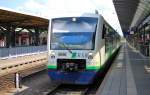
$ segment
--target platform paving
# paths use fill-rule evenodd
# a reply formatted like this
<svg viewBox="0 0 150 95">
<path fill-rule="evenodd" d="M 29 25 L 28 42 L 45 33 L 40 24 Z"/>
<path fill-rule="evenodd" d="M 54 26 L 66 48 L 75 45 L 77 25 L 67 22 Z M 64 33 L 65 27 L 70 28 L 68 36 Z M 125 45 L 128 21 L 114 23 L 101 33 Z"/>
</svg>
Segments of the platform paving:
<svg viewBox="0 0 150 95">
<path fill-rule="evenodd" d="M 4 76 L 9 74 L 18 72 L 19 73 L 26 72 L 26 70 L 36 69 L 40 69 L 38 71 L 45 69 L 45 68 L 47 61 L 47 54 L 45 53 L 38 53 L 40 54 L 36 54 L 30 55 L 22 56 L 11 58 L 4 59 L 0 59 L 0 77 Z M 27 76 L 27 73 L 26 74 Z"/>
<path fill-rule="evenodd" d="M 138 51 L 134 50 L 134 48 L 130 47 L 127 43 L 123 44 L 119 54 L 108 72 L 99 89 L 96 94 L 97 95 L 150 95 L 150 58 L 143 57 Z"/>
</svg>

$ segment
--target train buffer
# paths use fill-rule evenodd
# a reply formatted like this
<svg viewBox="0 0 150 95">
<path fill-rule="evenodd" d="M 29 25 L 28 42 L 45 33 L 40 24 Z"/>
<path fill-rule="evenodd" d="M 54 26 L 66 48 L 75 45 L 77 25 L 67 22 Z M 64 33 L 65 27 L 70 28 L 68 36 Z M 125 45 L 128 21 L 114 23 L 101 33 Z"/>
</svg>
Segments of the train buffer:
<svg viewBox="0 0 150 95">
<path fill-rule="evenodd" d="M 150 59 L 142 56 L 139 52 L 136 51 L 128 45 L 126 44 L 124 44 L 121 49 L 120 52 L 119 56 L 116 59 L 113 64 L 110 68 L 103 81 L 101 85 L 98 90 L 96 95 L 149 95 L 150 93 L 150 89 L 149 91 L 150 85 Z"/>
</svg>

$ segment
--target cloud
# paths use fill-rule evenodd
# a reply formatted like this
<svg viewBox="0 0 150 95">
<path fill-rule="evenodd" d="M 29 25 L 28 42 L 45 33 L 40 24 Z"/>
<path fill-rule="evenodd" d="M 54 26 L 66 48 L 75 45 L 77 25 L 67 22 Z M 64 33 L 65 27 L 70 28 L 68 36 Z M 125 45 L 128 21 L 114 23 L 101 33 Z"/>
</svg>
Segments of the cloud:
<svg viewBox="0 0 150 95">
<path fill-rule="evenodd" d="M 49 18 L 50 17 L 55 15 L 59 15 L 63 13 L 67 13 L 82 12 L 87 12 L 94 13 L 96 8 L 97 9 L 98 9 L 100 14 L 104 15 L 103 16 L 107 21 L 112 26 L 120 32 L 121 35 L 121 29 L 118 20 L 115 10 L 114 6 L 113 5 L 112 0 L 27 0 L 27 2 L 22 5 L 21 5 L 16 8 L 17 10 L 25 12 L 34 14 L 40 16 Z"/>
<path fill-rule="evenodd" d="M 87 12 L 91 13 L 95 12 L 95 6 L 92 4 L 91 3 L 89 0 L 49 0 L 48 2 L 48 6 L 47 4 L 49 11 L 49 12 L 51 15 L 49 16 L 57 14 L 58 15 L 60 15 L 66 13 L 83 13 Z"/>
<path fill-rule="evenodd" d="M 37 16 L 41 15 L 39 16 L 45 15 L 43 13 L 47 10 L 45 4 L 43 3 L 38 2 L 38 0 L 28 0 L 27 2 L 22 5 L 19 6 L 15 9 L 26 13 L 31 13 L 35 15 L 39 15 Z"/>
<path fill-rule="evenodd" d="M 90 0 L 97 6 L 97 10 L 98 9 L 100 14 L 102 14 L 105 19 L 114 29 L 118 31 L 121 36 L 122 34 L 122 32 L 118 18 L 113 4 L 112 0 Z"/>
<path fill-rule="evenodd" d="M 95 8 L 96 7 L 92 4 L 91 3 L 89 0 L 46 0 L 44 1 L 46 2 L 42 3 L 38 0 L 28 0 L 27 2 L 22 5 L 21 5 L 16 8 L 17 10 L 31 13 L 38 14 L 38 15 L 40 14 L 44 14 L 48 16 L 50 16 L 57 13 L 58 14 L 64 13 L 79 12 L 94 12 Z"/>
</svg>

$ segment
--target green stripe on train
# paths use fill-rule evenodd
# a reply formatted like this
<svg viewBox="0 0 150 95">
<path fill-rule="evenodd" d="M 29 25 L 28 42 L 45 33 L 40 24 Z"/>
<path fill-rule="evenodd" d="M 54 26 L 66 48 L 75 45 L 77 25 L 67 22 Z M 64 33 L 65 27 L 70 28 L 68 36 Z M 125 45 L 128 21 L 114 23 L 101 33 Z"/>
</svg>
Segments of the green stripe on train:
<svg viewBox="0 0 150 95">
<path fill-rule="evenodd" d="M 101 68 L 98 66 L 87 66 L 86 69 L 89 70 L 97 70 Z"/>
<path fill-rule="evenodd" d="M 46 67 L 49 69 L 56 69 L 58 67 L 56 66 L 50 66 L 50 65 Z"/>
<path fill-rule="evenodd" d="M 88 70 L 97 70 L 101 68 L 98 66 L 89 66 L 85 68 Z M 56 66 L 47 66 L 48 69 L 56 69 L 58 67 Z"/>
</svg>

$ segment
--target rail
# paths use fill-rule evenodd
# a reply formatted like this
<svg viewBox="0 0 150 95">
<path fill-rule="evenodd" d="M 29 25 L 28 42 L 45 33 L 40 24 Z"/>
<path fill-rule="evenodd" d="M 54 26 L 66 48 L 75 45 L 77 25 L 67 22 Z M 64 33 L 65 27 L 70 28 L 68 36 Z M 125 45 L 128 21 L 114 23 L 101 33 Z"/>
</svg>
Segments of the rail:
<svg viewBox="0 0 150 95">
<path fill-rule="evenodd" d="M 77 85 L 69 85 L 61 84 L 59 85 L 53 89 L 48 93 L 46 94 L 49 95 L 89 95 L 88 90 L 89 90 L 89 86 L 85 86 L 79 85 L 81 86 Z"/>
</svg>

